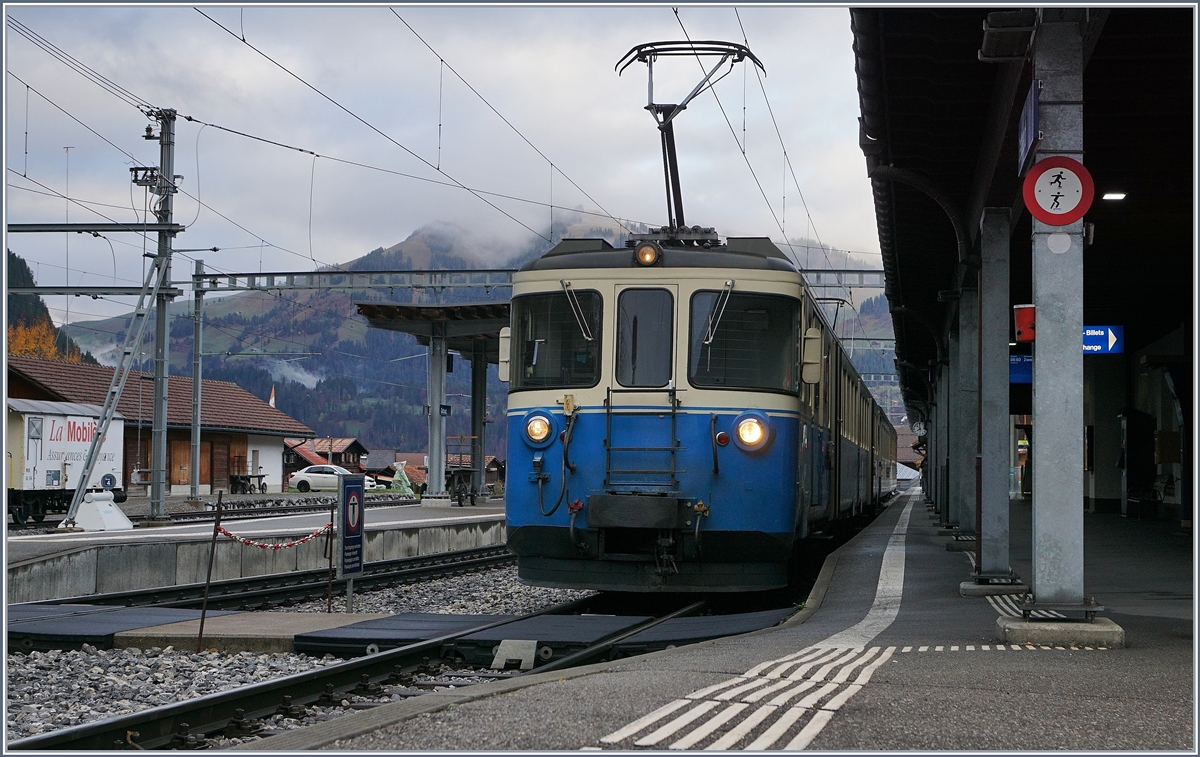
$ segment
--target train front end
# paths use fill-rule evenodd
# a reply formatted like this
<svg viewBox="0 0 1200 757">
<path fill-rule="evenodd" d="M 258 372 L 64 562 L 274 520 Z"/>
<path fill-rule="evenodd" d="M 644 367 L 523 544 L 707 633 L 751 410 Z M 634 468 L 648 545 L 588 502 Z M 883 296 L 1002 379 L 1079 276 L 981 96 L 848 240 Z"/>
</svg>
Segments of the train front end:
<svg viewBox="0 0 1200 757">
<path fill-rule="evenodd" d="M 635 247 L 615 249 L 602 240 L 567 240 L 520 270 L 514 279 L 511 330 L 501 348 L 502 372 L 509 380 L 506 498 L 508 545 L 518 558 L 520 580 L 534 585 L 646 592 L 735 592 L 764 590 L 787 585 L 787 563 L 798 527 L 797 448 L 800 423 L 798 360 L 801 277 L 767 239 L 731 239 L 724 244 L 709 242 L 639 239 Z"/>
</svg>

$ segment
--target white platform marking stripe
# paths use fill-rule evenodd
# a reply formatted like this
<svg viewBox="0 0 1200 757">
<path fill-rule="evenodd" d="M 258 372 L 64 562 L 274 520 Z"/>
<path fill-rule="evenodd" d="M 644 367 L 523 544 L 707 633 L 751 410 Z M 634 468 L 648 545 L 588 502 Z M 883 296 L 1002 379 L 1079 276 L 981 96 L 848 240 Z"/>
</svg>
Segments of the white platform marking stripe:
<svg viewBox="0 0 1200 757">
<path fill-rule="evenodd" d="M 688 749 L 710 735 L 727 722 L 747 708 L 748 704 L 736 703 L 729 706 L 686 736 L 670 745 L 669 749 Z"/>
<path fill-rule="evenodd" d="M 814 687 L 816 683 L 812 681 L 805 681 L 788 689 L 771 700 L 770 704 L 777 706 L 781 706 L 787 703 L 791 699 L 800 694 Z"/>
<path fill-rule="evenodd" d="M 810 670 L 835 657 L 843 651 L 837 648 L 829 649 L 823 649 L 819 650 L 820 654 L 814 658 L 810 658 L 794 671 L 792 675 L 793 679 L 801 677 Z M 776 678 L 781 677 L 786 670 L 794 665 L 799 664 L 800 660 L 790 662 L 786 663 L 767 673 L 767 677 L 772 678 Z"/>
<path fill-rule="evenodd" d="M 799 651 L 780 658 L 762 663 L 747 671 L 745 675 L 750 676 L 758 675 L 764 670 L 773 666 L 792 661 L 797 662 L 803 662 L 816 656 L 823 654 L 826 650 L 819 648 L 806 648 Z"/>
<path fill-rule="evenodd" d="M 860 649 L 852 650 L 845 655 L 821 667 L 810 679 L 816 681 L 822 681 L 834 668 L 846 663 L 862 654 L 864 650 Z"/>
<path fill-rule="evenodd" d="M 832 717 L 834 713 L 824 710 L 818 710 L 809 722 L 801 730 L 793 740 L 786 745 L 785 750 L 790 751 L 795 751 L 805 749 L 808 745 L 824 727 Z"/>
<path fill-rule="evenodd" d="M 884 552 L 875 599 L 865 618 L 855 625 L 812 646 L 839 647 L 865 647 L 877 636 L 893 623 L 899 612 L 903 592 L 905 559 L 905 537 L 913 504 L 911 498 L 899 518 Z"/>
<path fill-rule="evenodd" d="M 751 689 L 759 687 L 768 683 L 770 679 L 756 678 L 745 684 L 726 690 L 714 698 L 720 701 L 723 701 L 731 699 L 741 693 Z"/>
<path fill-rule="evenodd" d="M 796 683 L 787 679 L 783 679 L 765 688 L 753 692 L 742 698 L 743 702 L 754 702 L 764 698 L 769 695 L 786 687 L 792 686 Z"/>
<path fill-rule="evenodd" d="M 636 720 L 622 728 L 600 739 L 601 743 L 617 743 L 625 739 L 682 707 L 692 703 L 687 699 L 678 699 Z"/>
<path fill-rule="evenodd" d="M 887 648 L 881 656 L 862 670 L 858 677 L 855 679 L 854 684 L 860 685 L 864 685 L 868 682 L 875 671 L 892 657 L 896 648 L 892 646 Z"/>
<path fill-rule="evenodd" d="M 726 750 L 735 745 L 751 732 L 763 721 L 773 714 L 778 708 L 770 704 L 759 707 L 733 729 L 707 747 L 706 750 Z"/>
<path fill-rule="evenodd" d="M 841 683 L 845 682 L 853 671 L 861 665 L 866 663 L 880 651 L 881 647 L 873 647 L 870 651 L 844 668 L 830 681 L 834 683 Z"/>
<path fill-rule="evenodd" d="M 674 734 L 712 709 L 718 706 L 716 702 L 708 701 L 701 701 L 689 710 L 642 738 L 634 742 L 636 746 L 652 746 L 664 740 Z"/>
<path fill-rule="evenodd" d="M 758 751 L 768 749 L 789 730 L 792 726 L 807 710 L 800 707 L 794 707 L 784 712 L 766 731 L 744 749 L 751 751 Z"/>
<path fill-rule="evenodd" d="M 796 704 L 797 707 L 810 708 L 814 707 L 819 701 L 839 688 L 839 684 L 828 683 L 817 690 L 807 695 Z"/>
<path fill-rule="evenodd" d="M 711 686 L 710 686 L 687 695 L 687 699 L 699 699 L 721 689 L 743 682 L 749 679 L 745 676 L 739 676 Z"/>
<path fill-rule="evenodd" d="M 843 705 L 862 688 L 862 685 L 856 684 L 850 684 L 847 688 L 840 692 L 822 707 L 821 709 L 832 712 L 838 710 Z"/>
</svg>

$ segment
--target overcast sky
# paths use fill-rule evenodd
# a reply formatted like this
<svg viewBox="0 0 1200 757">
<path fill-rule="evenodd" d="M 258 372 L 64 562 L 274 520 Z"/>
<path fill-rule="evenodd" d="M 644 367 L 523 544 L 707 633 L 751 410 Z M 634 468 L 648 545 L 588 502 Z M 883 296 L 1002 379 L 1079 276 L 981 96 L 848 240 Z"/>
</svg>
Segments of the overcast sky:
<svg viewBox="0 0 1200 757">
<path fill-rule="evenodd" d="M 869 183 L 857 141 L 858 109 L 849 14 L 845 7 L 679 7 L 679 21 L 670 7 L 210 7 L 171 7 L 7 5 L 7 16 L 141 100 L 198 120 L 317 153 L 302 153 L 179 119 L 175 171 L 183 176 L 174 219 L 189 228 L 176 238 L 175 248 L 221 247 L 221 251 L 176 256 L 175 279 L 190 277 L 193 256 L 219 271 L 300 271 L 347 261 L 399 242 L 424 224 L 450 221 L 478 240 L 480 261 L 499 265 L 514 248 L 548 231 L 553 205 L 556 219 L 569 208 L 657 225 L 666 221 L 660 144 L 647 104 L 646 66 L 637 62 L 618 77 L 613 66 L 634 44 L 684 38 L 746 42 L 767 69 L 761 84 L 752 67 L 739 63 L 711 92 L 696 98 L 675 124 L 687 221 L 731 235 L 809 237 L 877 259 L 878 243 Z M 8 222 L 136 221 L 148 198 L 129 182 L 131 165 L 158 165 L 158 142 L 142 139 L 148 118 L 29 41 L 6 26 L 5 116 L 6 210 Z M 82 285 L 140 284 L 143 266 L 141 237 L 113 234 L 108 241 L 72 233 L 8 236 L 8 247 L 28 260 L 40 285 L 63 284 Z M 695 58 L 663 58 L 655 66 L 655 100 L 676 103 L 701 79 Z M 73 300 L 71 321 L 129 310 L 126 304 Z M 485 195 L 495 208 L 456 184 L 517 199 Z M 65 298 L 51 298 L 52 314 L 61 322 Z"/>
</svg>

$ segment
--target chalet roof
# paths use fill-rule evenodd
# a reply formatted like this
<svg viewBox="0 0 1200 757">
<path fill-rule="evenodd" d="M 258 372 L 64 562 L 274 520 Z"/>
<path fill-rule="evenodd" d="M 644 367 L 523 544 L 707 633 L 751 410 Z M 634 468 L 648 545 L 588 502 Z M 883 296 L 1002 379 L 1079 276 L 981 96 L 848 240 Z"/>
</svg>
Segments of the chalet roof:
<svg viewBox="0 0 1200 757">
<path fill-rule="evenodd" d="M 366 459 L 360 458 L 360 464 L 372 470 L 381 470 L 385 469 L 396 462 L 395 450 L 388 448 L 386 449 L 370 449 L 366 455 Z"/>
<path fill-rule="evenodd" d="M 260 434 L 270 436 L 310 436 L 316 434 L 313 430 L 231 382 L 204 380 L 202 384 L 201 425 L 204 430 Z M 44 396 L 30 398 L 98 405 L 103 405 L 114 371 L 112 367 L 11 355 L 6 356 L 8 369 L 42 392 Z M 134 370 L 126 383 L 117 406 L 127 425 L 151 425 L 153 415 L 153 374 Z M 168 386 L 167 428 L 190 428 L 192 415 L 192 378 L 185 376 L 170 376 Z"/>
<path fill-rule="evenodd" d="M 423 467 L 411 464 L 404 466 L 405 474 L 413 485 L 427 483 L 427 474 Z"/>
<path fill-rule="evenodd" d="M 302 445 L 309 450 L 314 450 L 321 455 L 327 461 L 325 457 L 332 447 L 333 453 L 337 454 L 349 451 L 362 455 L 368 452 L 367 448 L 355 438 L 341 438 L 317 437 L 315 438 L 288 438 L 284 440 L 286 445 L 291 448 L 297 448 Z"/>
</svg>

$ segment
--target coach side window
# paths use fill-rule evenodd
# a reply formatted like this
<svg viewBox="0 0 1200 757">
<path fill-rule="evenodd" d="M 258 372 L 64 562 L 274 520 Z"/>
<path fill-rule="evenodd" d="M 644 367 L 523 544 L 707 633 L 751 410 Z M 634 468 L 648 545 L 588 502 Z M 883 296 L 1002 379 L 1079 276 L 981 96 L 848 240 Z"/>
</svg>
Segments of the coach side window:
<svg viewBox="0 0 1200 757">
<path fill-rule="evenodd" d="M 672 346 L 674 330 L 673 319 L 673 296 L 666 289 L 626 289 L 619 294 L 617 309 L 617 344 L 616 377 L 620 384 L 627 387 L 665 387 L 671 377 Z"/>
</svg>

